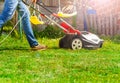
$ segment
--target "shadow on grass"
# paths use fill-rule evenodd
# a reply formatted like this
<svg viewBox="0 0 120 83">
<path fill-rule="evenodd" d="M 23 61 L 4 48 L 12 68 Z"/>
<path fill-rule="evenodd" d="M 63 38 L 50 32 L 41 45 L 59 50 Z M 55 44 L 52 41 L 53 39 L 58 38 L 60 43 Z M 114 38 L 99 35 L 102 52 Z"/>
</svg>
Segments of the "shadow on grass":
<svg viewBox="0 0 120 83">
<path fill-rule="evenodd" d="M 0 47 L 0 51 L 7 50 L 17 50 L 26 51 L 30 51 L 31 49 L 27 47 L 16 47 L 13 46 L 9 47 Z"/>
<path fill-rule="evenodd" d="M 46 49 L 61 49 L 58 47 L 54 46 L 53 47 L 49 47 Z"/>
<path fill-rule="evenodd" d="M 24 51 L 35 51 L 33 50 L 29 47 L 18 47 L 10 46 L 12 47 L 8 46 L 10 47 L 7 46 L 5 47 L 0 47 L 0 51 L 8 51 L 6 50 L 13 51 L 17 50 Z M 49 47 L 45 50 L 52 50 L 53 49 L 54 50 L 61 49 L 58 47 Z M 39 50 L 38 49 L 38 51 L 39 51 Z"/>
</svg>

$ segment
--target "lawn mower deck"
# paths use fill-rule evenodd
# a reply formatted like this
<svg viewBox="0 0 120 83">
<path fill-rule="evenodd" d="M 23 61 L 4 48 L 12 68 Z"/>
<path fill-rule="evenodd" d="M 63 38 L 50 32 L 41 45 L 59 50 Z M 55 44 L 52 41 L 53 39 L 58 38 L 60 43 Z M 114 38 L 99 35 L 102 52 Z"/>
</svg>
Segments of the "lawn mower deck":
<svg viewBox="0 0 120 83">
<path fill-rule="evenodd" d="M 96 35 L 92 33 L 85 31 L 81 31 L 81 34 L 80 35 L 76 34 L 67 34 L 63 37 L 60 39 L 59 43 L 59 47 L 62 48 L 70 48 L 74 50 L 84 48 L 90 49 L 94 49 L 101 48 L 103 44 L 103 40 L 101 39 Z"/>
</svg>

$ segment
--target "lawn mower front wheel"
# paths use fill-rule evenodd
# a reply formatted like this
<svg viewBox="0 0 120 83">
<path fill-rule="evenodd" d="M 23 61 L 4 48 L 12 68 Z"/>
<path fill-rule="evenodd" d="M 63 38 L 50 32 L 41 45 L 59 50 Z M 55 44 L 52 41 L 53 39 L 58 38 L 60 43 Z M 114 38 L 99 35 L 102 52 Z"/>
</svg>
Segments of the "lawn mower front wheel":
<svg viewBox="0 0 120 83">
<path fill-rule="evenodd" d="M 81 49 L 83 45 L 82 46 L 82 42 L 80 36 L 81 35 L 70 34 L 66 34 L 65 36 L 60 39 L 59 43 L 59 47 L 62 48 L 69 48 L 74 50 Z"/>
<path fill-rule="evenodd" d="M 72 39 L 72 41 L 70 45 L 70 48 L 74 50 L 81 49 L 82 47 L 82 42 L 80 38 L 76 38 Z"/>
</svg>

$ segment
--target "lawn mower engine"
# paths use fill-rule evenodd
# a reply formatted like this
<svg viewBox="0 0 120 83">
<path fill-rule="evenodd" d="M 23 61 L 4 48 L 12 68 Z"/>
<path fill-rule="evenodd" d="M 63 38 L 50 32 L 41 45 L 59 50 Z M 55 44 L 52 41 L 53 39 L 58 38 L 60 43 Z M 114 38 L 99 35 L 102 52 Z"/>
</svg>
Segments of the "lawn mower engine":
<svg viewBox="0 0 120 83">
<path fill-rule="evenodd" d="M 101 48 L 103 44 L 103 40 L 101 39 L 96 35 L 87 31 L 79 31 L 72 28 L 70 27 L 72 26 L 69 26 L 64 23 L 65 24 L 61 24 L 61 26 L 65 28 L 65 30 L 66 28 L 69 33 L 65 32 L 67 34 L 65 36 L 60 39 L 59 43 L 59 47 L 62 48 L 69 48 L 74 50 L 83 48 L 92 49 Z"/>
</svg>

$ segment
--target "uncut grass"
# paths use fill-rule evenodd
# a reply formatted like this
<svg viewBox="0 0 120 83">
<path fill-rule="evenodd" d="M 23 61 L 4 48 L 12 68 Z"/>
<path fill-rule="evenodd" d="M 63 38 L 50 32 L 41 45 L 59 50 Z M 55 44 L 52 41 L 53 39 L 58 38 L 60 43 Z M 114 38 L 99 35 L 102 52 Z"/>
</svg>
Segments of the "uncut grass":
<svg viewBox="0 0 120 83">
<path fill-rule="evenodd" d="M 26 83 L 59 83 L 77 83 L 84 82 L 82 83 L 90 82 L 95 83 L 102 82 L 115 83 L 113 82 L 119 83 L 120 81 L 120 77 L 119 79 L 120 73 L 120 50 L 119 52 L 120 45 L 111 41 L 112 40 L 105 40 L 103 47 L 99 49 L 94 50 L 90 50 L 84 49 L 79 50 L 61 49 L 58 47 L 58 43 L 59 39 L 48 39 L 44 38 L 42 39 L 38 39 L 39 42 L 44 44 L 48 46 L 48 49 L 44 51 L 31 51 L 27 42 L 24 38 L 21 40 L 9 37 L 0 47 L 0 82 L 3 83 L 14 83 L 18 82 L 21 83 L 25 82 Z"/>
</svg>

